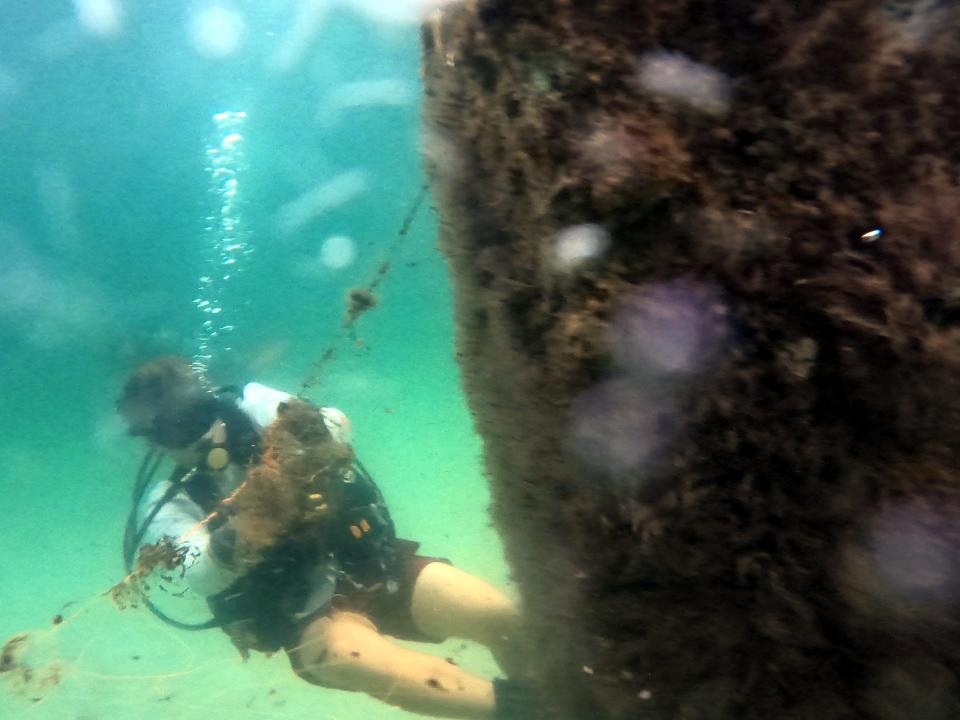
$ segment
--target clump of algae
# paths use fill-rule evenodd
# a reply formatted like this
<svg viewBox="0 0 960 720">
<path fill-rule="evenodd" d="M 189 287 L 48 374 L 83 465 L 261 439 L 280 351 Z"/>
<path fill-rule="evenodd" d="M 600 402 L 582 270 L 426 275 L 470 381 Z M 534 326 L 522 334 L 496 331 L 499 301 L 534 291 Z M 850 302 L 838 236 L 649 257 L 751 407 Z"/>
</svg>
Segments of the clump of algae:
<svg viewBox="0 0 960 720">
<path fill-rule="evenodd" d="M 351 447 L 335 440 L 329 432 L 317 407 L 302 400 L 291 400 L 280 405 L 277 418 L 265 433 L 263 450 L 260 462 L 248 469 L 243 485 L 230 502 L 230 517 L 239 539 L 239 557 L 242 563 L 253 564 L 259 561 L 267 550 L 289 540 L 321 541 L 328 530 L 335 500 L 331 495 L 332 482 L 350 471 L 353 455 Z"/>
</svg>

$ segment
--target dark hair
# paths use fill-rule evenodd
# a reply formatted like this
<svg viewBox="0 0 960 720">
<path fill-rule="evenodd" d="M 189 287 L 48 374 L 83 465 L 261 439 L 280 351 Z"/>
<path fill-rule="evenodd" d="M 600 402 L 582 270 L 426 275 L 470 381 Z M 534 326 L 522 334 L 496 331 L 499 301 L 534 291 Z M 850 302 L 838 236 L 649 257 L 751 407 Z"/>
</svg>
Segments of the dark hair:
<svg viewBox="0 0 960 720">
<path fill-rule="evenodd" d="M 117 404 L 118 410 L 126 422 L 132 435 L 145 437 L 161 446 L 173 449 L 182 448 L 201 437 L 217 419 L 224 421 L 228 429 L 228 442 L 233 460 L 246 464 L 257 456 L 259 444 L 259 433 L 253 422 L 230 398 L 220 396 L 206 388 L 187 360 L 176 357 L 161 357 L 139 366 L 127 380 Z"/>
<path fill-rule="evenodd" d="M 116 406 L 127 424 L 132 435 L 146 437 L 165 447 L 176 448 L 185 446 L 200 436 L 216 418 L 216 399 L 206 388 L 187 360 L 176 357 L 161 357 L 141 365 L 127 379 Z"/>
</svg>

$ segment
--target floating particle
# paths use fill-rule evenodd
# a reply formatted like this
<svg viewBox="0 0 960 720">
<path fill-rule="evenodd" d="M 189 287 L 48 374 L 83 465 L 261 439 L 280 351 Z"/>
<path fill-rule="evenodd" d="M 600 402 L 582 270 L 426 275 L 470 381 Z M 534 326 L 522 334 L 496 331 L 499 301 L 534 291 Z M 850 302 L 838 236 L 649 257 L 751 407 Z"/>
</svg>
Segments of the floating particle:
<svg viewBox="0 0 960 720">
<path fill-rule="evenodd" d="M 603 255 L 609 247 L 610 241 L 609 235 L 603 227 L 595 224 L 581 224 L 565 228 L 557 235 L 553 247 L 554 261 L 556 269 L 566 272 L 572 271 L 581 267 L 586 263 Z"/>
<path fill-rule="evenodd" d="M 225 4 L 216 3 L 208 6 L 198 12 L 192 17 L 190 25 L 190 36 L 195 50 L 203 56 L 214 58 L 226 58 L 236 53 L 242 44 L 246 28 L 246 22 L 240 13 Z"/>
<path fill-rule="evenodd" d="M 444 182 L 451 182 L 462 176 L 464 169 L 463 154 L 455 143 L 440 133 L 430 130 L 424 130 L 420 139 L 421 151 L 428 164 L 432 166 L 438 177 Z"/>
<path fill-rule="evenodd" d="M 120 3 L 116 0 L 74 0 L 74 6 L 78 21 L 83 28 L 93 34 L 101 36 L 109 36 L 114 35 L 120 30 L 122 13 Z"/>
<path fill-rule="evenodd" d="M 281 72 L 287 72 L 295 68 L 309 52 L 333 7 L 329 0 L 301 0 L 298 4 L 297 14 L 287 25 L 287 29 L 279 40 L 277 49 L 268 61 L 270 67 Z"/>
<path fill-rule="evenodd" d="M 661 392 L 627 378 L 618 378 L 600 384 L 586 391 L 575 401 L 573 410 L 572 447 L 579 458 L 595 469 L 614 474 L 641 467 L 659 457 L 661 450 L 673 439 L 675 422 L 675 401 L 668 392 Z"/>
<path fill-rule="evenodd" d="M 956 595 L 958 563 L 954 560 L 955 549 L 948 534 L 943 531 L 948 518 L 920 502 L 910 502 L 885 509 L 872 520 L 871 527 L 873 558 L 878 576 L 884 590 L 908 596 L 928 598 L 939 595 L 943 601 Z"/>
<path fill-rule="evenodd" d="M 638 62 L 636 80 L 639 86 L 645 91 L 677 100 L 705 113 L 716 114 L 726 111 L 729 105 L 731 92 L 731 83 L 729 78 L 718 70 L 704 64 L 696 62 L 678 52 L 656 51 L 643 55 Z"/>
<path fill-rule="evenodd" d="M 331 269 L 341 269 L 350 265 L 354 262 L 357 253 L 354 241 L 348 237 L 340 235 L 336 235 L 327 238 L 323 243 L 320 252 L 320 260 L 322 264 Z"/>
<path fill-rule="evenodd" d="M 392 78 L 388 79 L 361 81 L 345 83 L 333 87 L 324 99 L 318 113 L 318 118 L 329 123 L 338 120 L 344 111 L 359 108 L 382 107 L 400 107 L 412 104 L 416 99 L 416 94 L 413 88 L 403 80 Z"/>
<path fill-rule="evenodd" d="M 277 220 L 281 231 L 288 234 L 297 231 L 330 209 L 340 206 L 352 200 L 366 190 L 368 185 L 366 173 L 358 169 L 353 169 L 342 173 L 308 190 L 294 200 L 287 203 L 280 208 Z"/>
<path fill-rule="evenodd" d="M 612 325 L 611 342 L 614 355 L 622 367 L 631 372 L 649 373 L 693 373 L 701 370 L 726 346 L 732 333 L 728 309 L 717 290 L 711 286 L 687 280 L 678 280 L 644 286 L 627 298 Z"/>
</svg>

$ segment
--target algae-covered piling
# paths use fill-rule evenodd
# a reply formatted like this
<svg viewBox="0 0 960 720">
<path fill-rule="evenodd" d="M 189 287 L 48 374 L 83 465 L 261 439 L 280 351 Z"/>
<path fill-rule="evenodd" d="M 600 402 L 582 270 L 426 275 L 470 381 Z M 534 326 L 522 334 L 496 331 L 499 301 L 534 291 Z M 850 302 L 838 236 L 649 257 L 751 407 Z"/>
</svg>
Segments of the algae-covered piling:
<svg viewBox="0 0 960 720">
<path fill-rule="evenodd" d="M 535 0 L 521 3 L 482 1 L 446 5 L 422 28 L 427 162 L 455 287 L 458 353 L 491 478 L 495 518 L 525 602 L 551 711 L 559 718 L 946 718 L 960 712 L 960 487 L 956 450 L 960 445 L 960 98 L 951 91 L 960 72 L 960 8 L 951 3 L 901 4 L 868 0 L 811 3 Z M 557 237 L 580 226 L 601 228 L 609 246 L 576 272 L 555 265 Z"/>
</svg>

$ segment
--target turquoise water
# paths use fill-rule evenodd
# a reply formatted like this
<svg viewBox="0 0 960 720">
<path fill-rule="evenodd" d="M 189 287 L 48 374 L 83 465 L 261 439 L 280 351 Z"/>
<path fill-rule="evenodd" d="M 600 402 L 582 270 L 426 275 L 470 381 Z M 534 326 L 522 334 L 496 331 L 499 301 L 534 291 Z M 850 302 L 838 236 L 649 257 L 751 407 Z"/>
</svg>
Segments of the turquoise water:
<svg viewBox="0 0 960 720">
<path fill-rule="evenodd" d="M 311 687 L 293 677 L 284 658 L 255 657 L 245 664 L 220 632 L 188 633 L 173 631 L 139 610 L 118 611 L 102 594 L 122 577 L 120 547 L 130 488 L 143 448 L 125 435 L 112 408 L 123 376 L 137 363 L 163 352 L 195 356 L 205 316 L 196 306 L 203 276 L 214 278 L 222 311 L 216 320 L 235 329 L 211 343 L 210 378 L 216 382 L 258 381 L 295 391 L 338 331 L 347 288 L 368 283 L 386 258 L 392 265 L 378 290 L 380 305 L 357 322 L 356 337 L 345 337 L 309 397 L 342 408 L 353 420 L 355 447 L 388 496 L 400 534 L 504 588 L 509 586 L 499 544 L 489 525 L 479 446 L 457 381 L 447 271 L 436 247 L 435 213 L 426 202 L 401 242 L 397 233 L 421 185 L 417 24 L 400 3 L 387 12 L 375 3 L 26 1 L 5 3 L 0 31 L 0 374 L 3 389 L 0 416 L 0 519 L 0 639 L 28 631 L 27 656 L 35 675 L 27 686 L 0 675 L 0 717 L 69 719 L 239 717 L 327 718 L 404 716 L 365 697 Z M 222 111 L 244 112 L 241 162 L 236 169 L 238 199 L 230 212 L 251 252 L 237 255 L 237 273 L 226 282 L 216 259 L 224 225 L 207 220 L 223 208 L 206 149 L 224 139 L 213 118 Z M 488 676 L 496 671 L 486 652 L 453 642 L 431 649 Z"/>
</svg>

